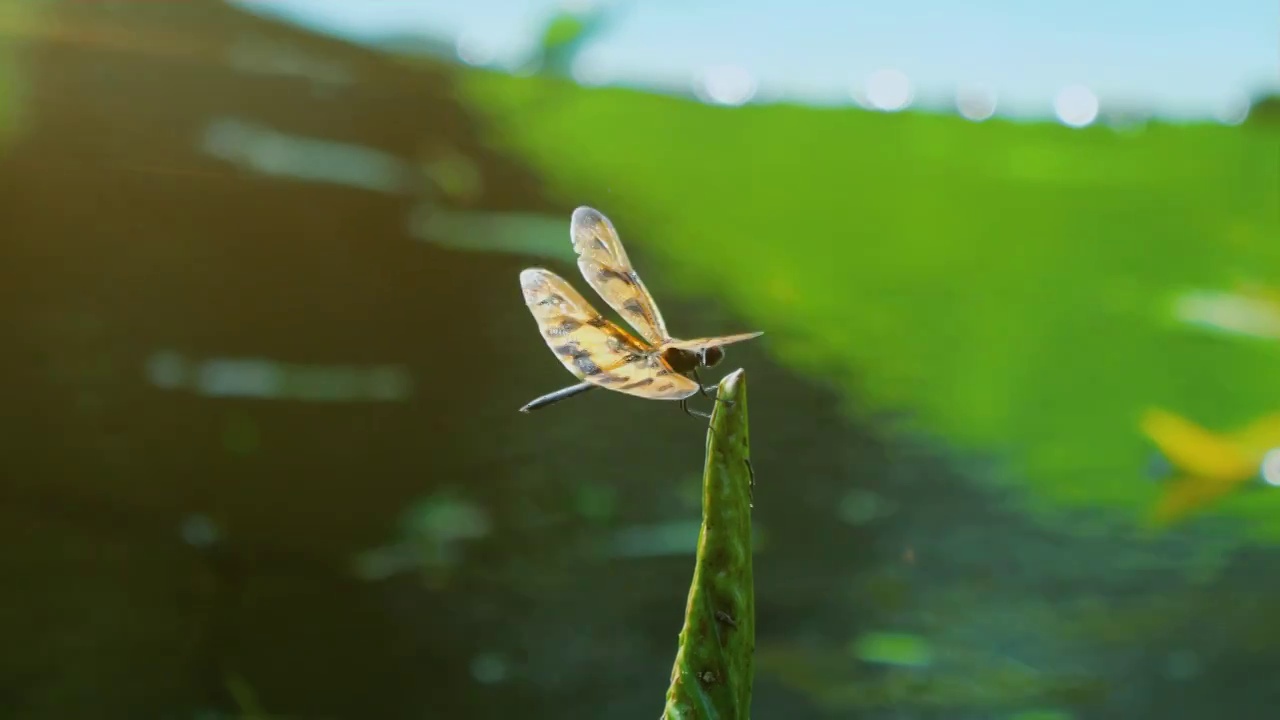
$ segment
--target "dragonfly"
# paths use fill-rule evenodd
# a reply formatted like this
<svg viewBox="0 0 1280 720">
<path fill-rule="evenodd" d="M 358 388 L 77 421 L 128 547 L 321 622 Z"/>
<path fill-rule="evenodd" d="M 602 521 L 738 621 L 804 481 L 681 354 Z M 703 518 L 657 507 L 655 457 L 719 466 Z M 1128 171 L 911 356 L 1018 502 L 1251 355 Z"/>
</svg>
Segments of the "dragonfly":
<svg viewBox="0 0 1280 720">
<path fill-rule="evenodd" d="M 565 368 L 582 382 L 536 398 L 519 409 L 524 414 L 599 387 L 646 399 L 678 400 L 683 411 L 692 416 L 711 417 L 690 409 L 687 401 L 696 394 L 711 398 L 698 375 L 698 368 L 713 368 L 725 358 L 724 346 L 759 337 L 763 331 L 688 340 L 673 339 L 653 298 L 632 265 L 611 221 L 599 211 L 583 205 L 572 213 L 570 235 L 580 271 L 590 287 L 640 334 L 639 338 L 601 315 L 568 281 L 549 270 L 537 267 L 524 269 L 519 275 L 523 297 L 546 343 Z"/>
</svg>

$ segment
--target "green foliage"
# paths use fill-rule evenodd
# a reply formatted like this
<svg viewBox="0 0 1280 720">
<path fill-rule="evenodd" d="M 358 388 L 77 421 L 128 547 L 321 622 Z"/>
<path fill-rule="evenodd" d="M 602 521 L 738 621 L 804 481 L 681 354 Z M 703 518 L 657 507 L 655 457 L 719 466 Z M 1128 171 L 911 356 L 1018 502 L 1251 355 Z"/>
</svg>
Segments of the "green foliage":
<svg viewBox="0 0 1280 720">
<path fill-rule="evenodd" d="M 744 720 L 749 717 L 752 690 L 755 625 L 751 529 L 751 497 L 755 479 L 750 463 L 745 372 L 740 369 L 721 380 L 717 397 L 726 402 L 717 402 L 708 433 L 702 500 L 703 515 L 693 578 L 664 712 L 664 720 Z"/>
<path fill-rule="evenodd" d="M 575 14 L 561 13 L 553 17 L 546 27 L 540 44 L 546 51 L 570 44 L 579 40 L 587 28 L 587 24 Z"/>
<path fill-rule="evenodd" d="M 1280 93 L 1269 93 L 1254 99 L 1248 115 L 1248 122 L 1252 125 L 1262 124 L 1274 126 L 1280 125 Z"/>
<path fill-rule="evenodd" d="M 518 79 L 474 71 L 461 79 L 473 102 L 492 121 L 493 137 L 532 163 L 556 195 L 605 208 L 644 261 L 645 280 L 669 305 L 678 288 L 695 289 L 733 308 L 748 326 L 769 328 L 769 352 L 793 368 L 843 386 L 853 412 L 897 411 L 908 430 L 940 435 L 959 448 L 998 455 L 1010 472 L 982 474 L 993 481 L 1015 477 L 1019 495 L 1050 511 L 1062 504 L 1106 505 L 1144 514 L 1159 490 L 1146 476 L 1152 450 L 1137 429 L 1142 410 L 1158 404 L 1210 427 L 1233 427 L 1280 408 L 1280 342 L 1214 333 L 1178 320 L 1175 310 L 1189 291 L 1232 291 L 1238 283 L 1280 284 L 1280 133 L 1268 128 L 1152 124 L 1140 129 L 1070 128 L 1048 123 L 970 122 L 957 117 L 774 104 L 726 108 L 625 89 L 588 89 L 547 78 Z M 1258 535 L 1280 536 L 1280 493 L 1255 491 L 1221 504 Z"/>
<path fill-rule="evenodd" d="M 604 8 L 596 7 L 591 9 L 556 12 L 548 21 L 544 28 L 539 44 L 540 70 L 545 73 L 564 77 L 571 74 L 573 64 L 581 49 L 607 27 L 607 18 L 608 14 Z"/>
<path fill-rule="evenodd" d="M 32 3 L 26 3 L 19 0 L 0 0 L 0 28 L 12 37 L 0 42 L 0 156 L 20 129 L 22 93 L 20 58 L 22 44 L 13 39 L 34 26 L 39 17 Z"/>
</svg>

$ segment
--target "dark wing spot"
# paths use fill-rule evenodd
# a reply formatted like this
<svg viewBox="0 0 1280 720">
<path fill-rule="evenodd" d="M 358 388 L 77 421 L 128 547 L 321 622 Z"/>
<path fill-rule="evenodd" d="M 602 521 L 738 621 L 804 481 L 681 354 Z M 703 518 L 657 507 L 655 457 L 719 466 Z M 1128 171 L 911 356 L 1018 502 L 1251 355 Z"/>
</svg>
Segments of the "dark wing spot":
<svg viewBox="0 0 1280 720">
<path fill-rule="evenodd" d="M 572 356 L 576 366 L 584 375 L 589 376 L 600 374 L 602 370 L 592 359 L 589 353 L 584 352 Z"/>
<path fill-rule="evenodd" d="M 670 382 L 666 382 L 659 385 L 655 388 L 658 391 L 666 391 L 671 389 L 675 386 Z"/>
<path fill-rule="evenodd" d="M 582 349 L 576 341 L 569 341 L 566 344 L 553 348 L 557 353 L 568 357 L 576 361 L 586 358 L 591 358 L 592 354 L 590 351 Z"/>
<path fill-rule="evenodd" d="M 634 389 L 636 388 L 645 387 L 654 383 L 656 379 L 650 377 L 623 386 L 618 389 L 625 390 Z"/>
<path fill-rule="evenodd" d="M 552 305 L 558 306 L 564 303 L 564 298 L 556 293 L 551 293 L 537 304 L 545 306 Z"/>
<path fill-rule="evenodd" d="M 581 323 L 573 318 L 564 317 L 558 324 L 550 325 L 546 328 L 546 335 L 551 338 L 556 338 L 573 333 L 576 330 L 581 327 Z"/>
<path fill-rule="evenodd" d="M 602 267 L 597 272 L 598 279 L 602 281 L 606 281 L 615 279 L 629 285 L 634 285 L 634 274 L 630 272 L 622 272 L 606 267 Z"/>
<path fill-rule="evenodd" d="M 587 324 L 596 328 L 602 328 L 608 326 L 608 321 L 601 316 L 597 315 L 587 321 Z"/>
<path fill-rule="evenodd" d="M 626 383 L 630 380 L 629 376 L 613 374 L 607 374 L 599 378 L 599 383 L 607 385 L 613 385 L 621 383 Z M 630 387 L 630 385 L 625 385 L 622 387 Z"/>
<path fill-rule="evenodd" d="M 622 308 L 627 312 L 635 316 L 643 318 L 647 318 L 647 312 L 641 303 L 635 298 L 630 298 L 624 302 Z"/>
<path fill-rule="evenodd" d="M 604 241 L 598 236 L 593 236 L 593 244 L 596 249 L 602 251 L 608 252 L 608 247 Z"/>
</svg>

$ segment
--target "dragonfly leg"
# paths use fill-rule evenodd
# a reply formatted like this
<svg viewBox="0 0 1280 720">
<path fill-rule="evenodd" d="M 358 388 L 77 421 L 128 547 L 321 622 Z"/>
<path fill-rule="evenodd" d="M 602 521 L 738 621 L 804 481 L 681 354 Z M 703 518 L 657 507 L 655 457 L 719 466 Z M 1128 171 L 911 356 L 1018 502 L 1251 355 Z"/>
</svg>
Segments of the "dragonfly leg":
<svg viewBox="0 0 1280 720">
<path fill-rule="evenodd" d="M 718 392 L 714 396 L 708 393 L 709 390 L 718 390 L 718 385 L 711 385 L 703 386 L 699 376 L 695 367 L 691 372 L 695 381 L 699 387 L 699 393 L 704 397 L 710 398 L 729 406 L 733 405 L 733 401 L 718 398 Z"/>
<path fill-rule="evenodd" d="M 712 415 L 694 410 L 689 407 L 687 398 L 680 400 L 679 404 L 681 409 L 688 415 L 692 417 L 697 417 L 706 419 L 710 419 Z"/>
</svg>

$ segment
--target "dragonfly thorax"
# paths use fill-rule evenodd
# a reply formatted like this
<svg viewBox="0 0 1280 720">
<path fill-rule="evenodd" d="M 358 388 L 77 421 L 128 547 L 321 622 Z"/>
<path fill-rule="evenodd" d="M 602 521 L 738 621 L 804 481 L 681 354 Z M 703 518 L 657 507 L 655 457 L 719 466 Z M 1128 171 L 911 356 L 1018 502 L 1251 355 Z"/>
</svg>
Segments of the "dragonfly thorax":
<svg viewBox="0 0 1280 720">
<path fill-rule="evenodd" d="M 675 371 L 684 374 L 701 367 L 714 367 L 724 358 L 724 350 L 719 347 L 711 347 L 698 351 L 692 351 L 679 348 L 668 348 L 662 351 L 663 360 Z"/>
</svg>

